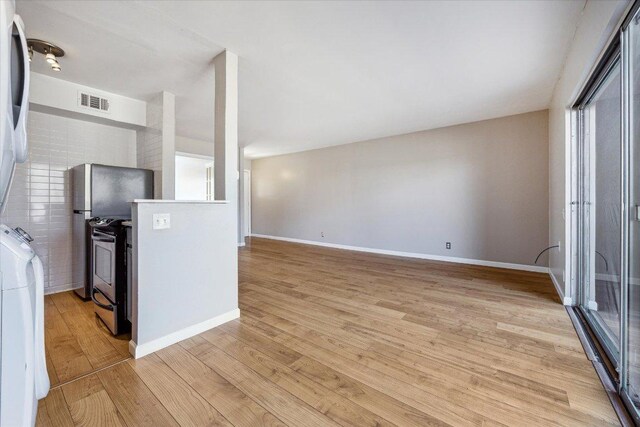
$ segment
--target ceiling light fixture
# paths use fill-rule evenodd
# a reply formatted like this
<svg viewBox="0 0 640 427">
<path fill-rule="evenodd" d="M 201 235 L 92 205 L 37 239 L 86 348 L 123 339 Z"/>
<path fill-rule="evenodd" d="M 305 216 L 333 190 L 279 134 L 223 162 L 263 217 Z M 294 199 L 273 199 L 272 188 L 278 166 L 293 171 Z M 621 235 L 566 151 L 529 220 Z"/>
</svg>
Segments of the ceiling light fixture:
<svg viewBox="0 0 640 427">
<path fill-rule="evenodd" d="M 42 40 L 34 39 L 27 39 L 27 45 L 29 49 L 29 54 L 30 62 L 33 55 L 33 51 L 37 52 L 45 56 L 45 59 L 50 66 L 51 66 L 52 70 L 57 72 L 61 71 L 61 67 L 58 59 L 64 56 L 65 54 L 64 50 L 57 46 L 51 43 Z"/>
</svg>

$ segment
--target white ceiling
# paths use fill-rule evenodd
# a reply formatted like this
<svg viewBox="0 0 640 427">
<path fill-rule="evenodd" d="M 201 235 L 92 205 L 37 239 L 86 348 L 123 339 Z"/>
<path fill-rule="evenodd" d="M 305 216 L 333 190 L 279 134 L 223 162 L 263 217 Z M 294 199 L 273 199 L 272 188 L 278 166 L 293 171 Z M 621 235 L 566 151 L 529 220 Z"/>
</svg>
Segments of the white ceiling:
<svg viewBox="0 0 640 427">
<path fill-rule="evenodd" d="M 306 2 L 104 1 L 18 1 L 18 11 L 26 22 L 28 36 L 52 41 L 65 49 L 60 78 L 144 100 L 162 89 L 177 95 L 177 133 L 183 136 L 212 140 L 213 82 L 211 59 L 225 48 L 240 55 L 240 99 L 239 138 L 249 157 L 259 157 L 375 138 L 547 108 L 585 1 Z M 34 71 L 53 74 L 42 61 L 33 61 Z"/>
</svg>

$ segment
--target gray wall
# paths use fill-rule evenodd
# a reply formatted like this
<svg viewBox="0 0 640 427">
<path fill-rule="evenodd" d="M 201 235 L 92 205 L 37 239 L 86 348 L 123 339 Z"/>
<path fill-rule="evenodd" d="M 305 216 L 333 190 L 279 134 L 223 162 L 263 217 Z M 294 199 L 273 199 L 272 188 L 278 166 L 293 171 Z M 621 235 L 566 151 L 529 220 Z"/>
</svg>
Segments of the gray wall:
<svg viewBox="0 0 640 427">
<path fill-rule="evenodd" d="M 140 201 L 132 205 L 134 256 L 132 294 L 133 313 L 132 339 L 139 348 L 156 348 L 158 341 L 165 344 L 176 334 L 226 315 L 238 309 L 237 267 L 238 263 L 235 224 L 235 211 L 229 202 Z M 153 230 L 153 215 L 157 213 L 170 214 L 170 229 Z"/>
<path fill-rule="evenodd" d="M 548 114 L 546 110 L 496 119 L 257 160 L 252 161 L 252 233 L 388 250 L 520 264 L 532 264 L 538 252 L 548 245 Z M 445 242 L 452 242 L 452 250 L 445 250 Z"/>
</svg>

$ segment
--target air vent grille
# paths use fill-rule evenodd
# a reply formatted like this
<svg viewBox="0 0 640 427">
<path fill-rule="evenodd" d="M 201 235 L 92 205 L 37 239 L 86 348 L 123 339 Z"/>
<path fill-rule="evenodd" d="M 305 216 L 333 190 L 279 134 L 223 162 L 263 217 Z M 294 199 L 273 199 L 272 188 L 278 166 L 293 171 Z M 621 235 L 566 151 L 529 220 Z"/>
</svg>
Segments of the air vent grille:
<svg viewBox="0 0 640 427">
<path fill-rule="evenodd" d="M 79 101 L 80 106 L 104 112 L 108 112 L 109 110 L 110 104 L 108 99 L 86 93 L 80 92 Z"/>
</svg>

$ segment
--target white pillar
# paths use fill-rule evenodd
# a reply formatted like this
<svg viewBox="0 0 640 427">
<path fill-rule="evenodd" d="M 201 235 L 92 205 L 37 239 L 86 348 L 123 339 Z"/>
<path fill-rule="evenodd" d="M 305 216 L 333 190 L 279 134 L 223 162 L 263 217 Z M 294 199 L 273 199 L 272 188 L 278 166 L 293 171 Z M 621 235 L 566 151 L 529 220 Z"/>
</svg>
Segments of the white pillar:
<svg viewBox="0 0 640 427">
<path fill-rule="evenodd" d="M 146 128 L 137 132 L 137 167 L 154 170 L 154 198 L 171 200 L 175 199 L 175 95 L 164 90 L 147 102 L 146 120 L 147 124 Z"/>
<path fill-rule="evenodd" d="M 167 200 L 175 200 L 175 106 L 175 95 L 168 92 L 162 92 L 162 112 L 163 116 L 162 121 L 162 199 Z"/>
<path fill-rule="evenodd" d="M 214 200 L 226 200 L 229 204 L 223 207 L 228 209 L 228 224 L 224 231 L 229 233 L 229 246 L 225 244 L 224 251 L 229 251 L 228 255 L 230 264 L 227 274 L 221 273 L 218 279 L 227 277 L 235 291 L 235 303 L 237 308 L 238 266 L 237 235 L 238 231 L 238 183 L 239 179 L 238 168 L 238 56 L 228 51 L 224 51 L 214 58 L 215 84 L 214 156 Z"/>
<path fill-rule="evenodd" d="M 228 200 L 234 207 L 235 216 L 237 222 L 238 202 L 238 80 L 238 59 L 237 55 L 228 51 L 224 51 L 214 58 L 215 78 L 215 109 L 214 144 L 214 194 L 216 200 Z"/>
</svg>

